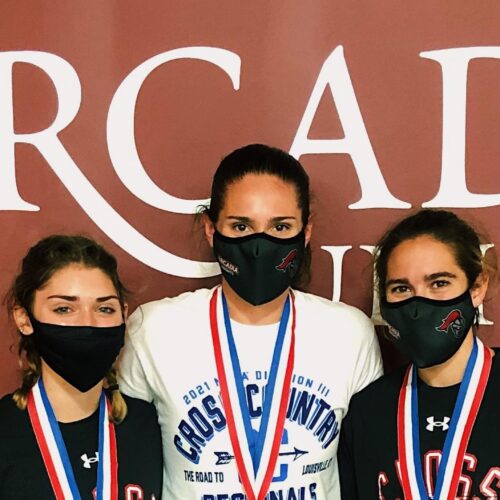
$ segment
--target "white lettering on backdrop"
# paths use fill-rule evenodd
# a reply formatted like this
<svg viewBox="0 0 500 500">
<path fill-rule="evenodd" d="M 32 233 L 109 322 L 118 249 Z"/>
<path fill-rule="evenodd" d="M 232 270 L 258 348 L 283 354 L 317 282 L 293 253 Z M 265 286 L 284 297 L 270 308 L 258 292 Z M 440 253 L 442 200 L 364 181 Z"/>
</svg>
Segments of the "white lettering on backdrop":
<svg viewBox="0 0 500 500">
<path fill-rule="evenodd" d="M 78 75 L 70 64 L 60 57 L 50 53 L 33 51 L 0 52 L 0 109 L 5 110 L 0 119 L 0 210 L 15 210 L 36 211 L 40 208 L 23 200 L 18 192 L 15 175 L 15 143 L 26 143 L 34 145 L 77 202 L 98 227 L 102 230 L 117 244 L 135 258 L 154 269 L 176 276 L 195 278 L 213 276 L 220 273 L 218 264 L 211 262 L 197 262 L 177 256 L 157 246 L 126 221 L 98 192 L 77 166 L 57 136 L 74 118 L 79 110 L 81 99 L 81 88 Z M 186 213 L 186 207 L 191 204 L 193 210 L 198 201 L 179 200 L 162 192 L 152 182 L 140 164 L 130 163 L 135 168 L 125 175 L 124 160 L 117 152 L 116 142 L 124 137 L 130 140 L 126 112 L 133 112 L 136 97 L 135 88 L 155 66 L 174 58 L 185 57 L 204 60 L 217 65 L 229 74 L 234 86 L 238 86 L 241 59 L 233 53 L 220 48 L 206 48 L 202 51 L 193 47 L 173 55 L 167 52 L 145 62 L 135 70 L 119 89 L 117 100 L 125 105 L 125 113 L 119 113 L 114 106 L 109 122 L 124 119 L 124 123 L 110 137 L 115 168 L 128 188 L 142 200 L 147 201 L 147 191 L 152 190 L 152 205 Z M 58 100 L 58 112 L 52 124 L 44 130 L 28 134 L 15 134 L 14 127 L 12 81 L 12 67 L 14 63 L 25 63 L 34 65 L 43 70 L 53 82 Z M 133 154 L 129 161 L 134 162 L 135 141 L 128 145 L 128 152 Z"/>
<path fill-rule="evenodd" d="M 383 208 L 411 208 L 410 204 L 394 197 L 389 191 L 385 182 L 369 139 L 358 104 L 345 59 L 342 46 L 338 46 L 325 61 L 321 69 L 305 111 L 292 144 L 290 154 L 298 159 L 304 154 L 350 154 L 360 183 L 362 196 L 360 200 L 350 205 L 350 209 Z M 338 139 L 309 139 L 308 134 L 321 99 L 327 86 L 329 86 L 346 137 Z"/>
<path fill-rule="evenodd" d="M 0 210 L 36 211 L 40 208 L 22 199 L 17 188 L 15 170 L 15 143 L 27 143 L 35 146 L 76 201 L 93 221 L 102 230 L 118 245 L 135 258 L 154 269 L 176 276 L 195 278 L 214 276 L 220 272 L 217 263 L 194 261 L 177 256 L 151 242 L 124 219 L 98 192 L 77 166 L 56 135 L 69 125 L 78 113 L 81 101 L 81 85 L 76 71 L 66 60 L 54 54 L 38 51 L 0 51 L 0 179 Z M 358 104 L 342 48 L 338 46 L 326 59 L 321 69 L 292 143 L 290 153 L 298 159 L 305 154 L 350 154 L 361 188 L 361 199 L 350 205 L 350 209 L 391 208 L 410 208 L 410 204 L 393 196 L 388 189 L 369 139 Z M 239 56 L 227 50 L 213 47 L 185 47 L 159 54 L 143 62 L 129 74 L 119 86 L 110 104 L 107 125 L 108 149 L 113 166 L 119 178 L 132 193 L 147 204 L 166 211 L 186 214 L 193 213 L 198 205 L 209 200 L 186 200 L 175 197 L 160 189 L 148 175 L 139 158 L 135 142 L 134 115 L 138 93 L 149 74 L 162 64 L 178 59 L 200 60 L 216 65 L 228 75 L 235 90 L 239 89 L 241 62 Z M 500 58 L 500 47 L 469 47 L 422 52 L 420 56 L 441 63 L 443 78 L 443 144 L 441 186 L 435 198 L 422 205 L 430 207 L 482 207 L 500 204 L 500 194 L 477 194 L 468 192 L 465 175 L 465 133 L 467 70 L 469 61 L 476 58 Z M 15 63 L 31 64 L 43 70 L 54 84 L 58 101 L 58 111 L 53 123 L 44 130 L 27 134 L 15 134 L 14 127 L 12 68 Z M 323 94 L 328 85 L 345 134 L 345 138 L 314 140 L 307 137 Z M 322 246 L 333 258 L 333 299 L 339 301 L 341 290 L 342 260 L 351 246 Z M 360 246 L 370 252 L 371 246 Z"/>
<path fill-rule="evenodd" d="M 153 57 L 141 64 L 130 73 L 119 86 L 113 98 L 109 109 L 107 125 L 107 138 L 110 157 L 117 174 L 125 186 L 136 196 L 144 202 L 154 207 L 174 213 L 189 214 L 195 213 L 197 207 L 201 204 L 205 204 L 210 200 L 186 200 L 175 197 L 161 190 L 151 179 L 146 172 L 139 157 L 136 146 L 134 128 L 135 107 L 139 91 L 148 75 L 159 66 L 167 62 L 179 59 L 194 59 L 206 61 L 219 67 L 229 76 L 235 90 L 239 90 L 240 68 L 241 61 L 238 56 L 233 53 L 223 49 L 204 47 L 190 47 L 172 50 Z"/>
<path fill-rule="evenodd" d="M 468 48 L 454 48 L 422 52 L 421 57 L 436 61 L 441 65 L 443 84 L 443 108 L 441 181 L 438 193 L 432 200 L 423 203 L 423 207 L 457 207 L 474 208 L 495 206 L 500 204 L 500 194 L 480 194 L 472 193 L 467 189 L 465 168 L 466 134 L 466 102 L 468 65 L 472 59 L 485 58 L 500 59 L 500 47 L 470 47 Z"/>
</svg>

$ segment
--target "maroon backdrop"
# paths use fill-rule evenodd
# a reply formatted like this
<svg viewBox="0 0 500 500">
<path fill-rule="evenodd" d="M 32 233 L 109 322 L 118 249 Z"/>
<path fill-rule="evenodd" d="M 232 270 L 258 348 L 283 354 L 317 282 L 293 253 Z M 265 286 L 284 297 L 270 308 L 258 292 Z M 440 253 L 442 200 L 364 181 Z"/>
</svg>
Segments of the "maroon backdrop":
<svg viewBox="0 0 500 500">
<path fill-rule="evenodd" d="M 124 280 L 133 292 L 132 307 L 145 301 L 216 283 L 216 278 L 178 277 L 174 271 L 177 267 L 161 249 L 194 262 L 212 260 L 192 215 L 154 206 L 147 193 L 137 196 L 119 177 L 136 169 L 124 159 L 113 161 L 107 128 L 111 102 L 127 77 L 149 59 L 180 48 L 205 47 L 224 49 L 232 54 L 219 56 L 228 63 L 240 60 L 240 69 L 233 65 L 231 77 L 216 64 L 193 57 L 164 62 L 143 77 L 135 107 L 135 145 L 146 176 L 161 190 L 179 199 L 203 199 L 208 197 L 211 176 L 223 155 L 241 145 L 258 141 L 275 145 L 298 155 L 311 176 L 314 195 L 313 278 L 309 290 L 330 299 L 333 295 L 333 252 L 350 245 L 335 273 L 342 281 L 340 299 L 372 313 L 370 254 L 359 245 L 373 245 L 389 224 L 409 213 L 410 208 L 388 208 L 389 197 L 394 205 L 417 208 L 435 198 L 434 206 L 450 206 L 487 230 L 491 244 L 499 239 L 498 213 L 500 182 L 497 172 L 500 143 L 497 139 L 500 128 L 500 58 L 499 3 L 492 1 L 481 2 L 432 0 L 410 4 L 393 1 L 241 2 L 106 1 L 84 0 L 43 2 L 22 0 L 4 3 L 0 20 L 0 225 L 2 232 L 0 259 L 0 291 L 6 291 L 27 248 L 41 237 L 56 232 L 84 233 L 98 239 L 117 255 Z M 0 394 L 13 389 L 17 383 L 16 356 L 9 351 L 16 334 L 4 311 L 0 315 Z M 76 106 L 59 130 L 39 139 L 33 133 L 47 129 L 72 103 Z M 500 311 L 494 297 L 485 307 L 485 317 L 494 322 L 500 321 Z M 491 326 L 483 326 L 481 335 L 491 344 L 500 344 L 500 334 Z M 309 106 L 313 121 L 303 134 L 297 132 Z M 132 144 L 125 136 L 114 143 L 118 153 Z M 322 97 L 316 107 L 309 103 L 315 87 Z M 55 70 L 49 70 L 43 53 L 54 56 Z M 102 196 L 108 205 L 99 205 L 89 186 Z M 307 139 L 334 141 L 308 144 L 312 148 L 306 153 Z M 460 82 L 470 57 L 465 89 Z M 111 206 L 125 224 L 115 225 Z M 77 80 L 81 86 L 81 100 L 73 85 Z M 77 75 L 59 76 L 70 67 Z M 108 124 L 115 133 L 121 120 Z M 364 209 L 354 205 L 364 198 Z"/>
</svg>

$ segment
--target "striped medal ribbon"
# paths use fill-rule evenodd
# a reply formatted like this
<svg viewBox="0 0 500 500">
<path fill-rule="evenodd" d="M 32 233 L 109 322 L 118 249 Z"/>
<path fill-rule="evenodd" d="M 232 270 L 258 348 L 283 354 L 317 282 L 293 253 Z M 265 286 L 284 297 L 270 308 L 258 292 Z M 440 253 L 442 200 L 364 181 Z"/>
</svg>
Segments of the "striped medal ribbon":
<svg viewBox="0 0 500 500">
<path fill-rule="evenodd" d="M 475 336 L 473 346 L 460 387 L 442 451 L 434 492 L 427 490 L 424 482 L 422 470 L 419 431 L 417 372 L 414 365 L 409 365 L 404 378 L 399 397 L 397 421 L 398 429 L 398 449 L 401 485 L 406 500 L 418 499 L 455 500 L 465 453 L 487 384 L 492 362 L 491 351 Z"/>
<path fill-rule="evenodd" d="M 270 369 L 262 405 L 262 414 L 258 431 L 253 430 L 243 381 L 243 377 L 233 336 L 226 300 L 220 287 L 215 289 L 210 302 L 210 319 L 212 338 L 221 394 L 234 456 L 243 488 L 248 500 L 263 500 L 269 490 L 278 456 L 284 428 L 294 362 L 295 330 L 295 311 L 294 298 L 292 293 L 287 297 L 280 321 Z"/>
<path fill-rule="evenodd" d="M 28 395 L 27 407 L 32 426 L 54 493 L 56 500 L 81 500 L 81 495 L 78 489 L 66 447 L 57 421 L 44 387 L 41 377 Z M 110 404 L 103 391 L 100 398 L 99 409 L 98 466 L 96 492 L 96 500 L 116 500 L 118 496 L 117 471 L 117 450 L 114 426 L 109 419 Z"/>
</svg>

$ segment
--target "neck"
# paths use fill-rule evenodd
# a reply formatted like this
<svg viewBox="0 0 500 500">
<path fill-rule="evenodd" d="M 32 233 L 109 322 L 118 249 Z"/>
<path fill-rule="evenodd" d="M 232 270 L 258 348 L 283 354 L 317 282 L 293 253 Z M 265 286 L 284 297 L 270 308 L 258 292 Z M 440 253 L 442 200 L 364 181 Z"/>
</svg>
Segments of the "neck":
<svg viewBox="0 0 500 500">
<path fill-rule="evenodd" d="M 55 415 L 57 421 L 63 423 L 67 423 L 81 420 L 93 414 L 99 405 L 99 401 L 102 390 L 102 382 L 98 384 L 87 392 L 83 393 L 79 391 L 67 382 L 55 372 L 42 360 L 42 377 L 45 389 Z"/>
<path fill-rule="evenodd" d="M 445 387 L 457 384 L 462 381 L 469 357 L 473 348 L 474 336 L 473 332 L 471 328 L 461 346 L 455 354 L 448 360 L 441 364 L 426 368 L 418 369 L 418 373 L 421 379 L 428 385 L 436 387 Z"/>
<path fill-rule="evenodd" d="M 222 283 L 222 288 L 228 304 L 229 312 L 231 319 L 243 324 L 256 325 L 265 325 L 279 322 L 281 316 L 285 301 L 289 293 L 288 287 L 280 296 L 267 303 L 257 306 L 253 305 L 240 298 L 224 279 Z"/>
</svg>

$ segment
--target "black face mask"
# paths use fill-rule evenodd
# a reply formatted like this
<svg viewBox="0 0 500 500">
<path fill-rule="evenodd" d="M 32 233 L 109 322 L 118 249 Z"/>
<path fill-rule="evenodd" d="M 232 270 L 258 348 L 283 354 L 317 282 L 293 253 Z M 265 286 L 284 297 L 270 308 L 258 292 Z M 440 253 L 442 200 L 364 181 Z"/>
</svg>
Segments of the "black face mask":
<svg viewBox="0 0 500 500">
<path fill-rule="evenodd" d="M 125 324 L 112 327 L 74 326 L 66 326 L 42 323 L 30 316 L 31 322 L 34 330 L 33 339 L 39 354 L 49 367 L 75 388 L 82 392 L 86 392 L 102 380 L 110 369 L 124 344 Z"/>
<path fill-rule="evenodd" d="M 476 312 L 468 289 L 464 294 L 449 300 L 436 300 L 415 296 L 403 301 L 390 303 L 385 300 L 381 301 L 380 308 L 382 317 L 389 325 L 389 332 L 398 349 L 412 361 L 418 368 L 424 368 L 440 364 L 448 360 L 458 351 L 474 321 Z"/>
<path fill-rule="evenodd" d="M 305 244 L 305 235 L 304 231 L 291 238 L 284 239 L 271 236 L 264 233 L 257 233 L 242 237 L 227 237 L 215 231 L 213 241 L 213 248 L 215 256 L 219 263 L 224 277 L 232 289 L 243 299 L 253 305 L 260 305 L 275 299 L 289 287 L 300 266 L 304 252 Z"/>
</svg>

